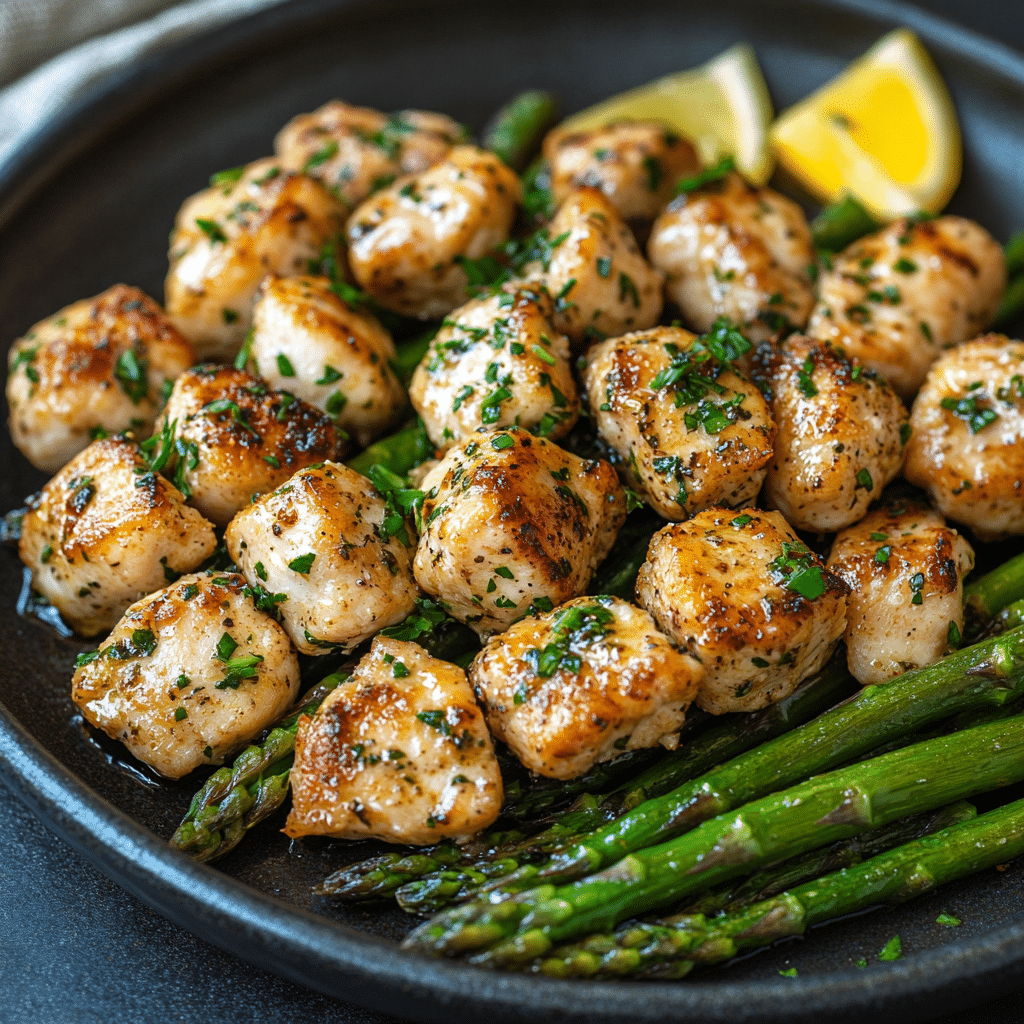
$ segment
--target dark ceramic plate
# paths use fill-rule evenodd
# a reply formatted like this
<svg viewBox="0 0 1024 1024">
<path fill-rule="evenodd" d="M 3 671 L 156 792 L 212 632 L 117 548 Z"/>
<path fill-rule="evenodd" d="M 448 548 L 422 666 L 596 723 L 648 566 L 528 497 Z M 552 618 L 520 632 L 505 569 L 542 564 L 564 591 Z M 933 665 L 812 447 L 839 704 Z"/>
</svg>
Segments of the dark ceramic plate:
<svg viewBox="0 0 1024 1024">
<path fill-rule="evenodd" d="M 386 109 L 417 106 L 445 111 L 477 128 L 504 99 L 529 85 L 555 89 L 569 112 L 628 86 L 698 63 L 743 38 L 755 44 L 778 108 L 803 96 L 898 23 L 918 29 L 938 61 L 962 114 L 967 157 L 964 180 L 952 208 L 979 219 L 1003 238 L 1023 225 L 1019 202 L 1024 143 L 1019 127 L 1024 98 L 1024 61 L 1006 50 L 909 9 L 879 3 L 639 0 L 627 4 L 578 0 L 507 3 L 298 0 L 148 59 L 41 130 L 0 178 L 0 322 L 9 341 L 58 307 L 124 279 L 160 296 L 167 232 L 181 199 L 203 186 L 210 172 L 265 155 L 279 125 L 335 95 Z M 4 778 L 51 827 L 121 885 L 176 923 L 261 967 L 350 1001 L 423 1020 L 714 1021 L 913 1019 L 993 996 L 1024 981 L 1024 871 L 1019 865 L 964 881 L 906 907 L 864 915 L 681 984 L 557 983 L 414 959 L 396 948 L 409 919 L 385 908 L 335 908 L 310 897 L 311 886 L 344 862 L 367 855 L 371 847 L 312 841 L 290 845 L 274 827 L 257 831 L 217 869 L 192 863 L 164 845 L 188 804 L 191 785 L 154 784 L 110 747 L 98 746 L 74 715 L 67 688 L 76 646 L 15 613 L 21 575 L 15 555 L 0 553 L 0 768 Z M 14 451 L 5 435 L 0 445 L 0 506 L 11 507 L 44 481 Z M 897 932 L 907 956 L 895 964 L 877 964 L 873 955 Z M 964 921 L 958 930 L 939 928 L 934 919 L 945 909 Z M 778 970 L 792 965 L 800 977 L 779 978 Z M 854 969 L 861 956 L 873 961 L 868 970 Z"/>
</svg>

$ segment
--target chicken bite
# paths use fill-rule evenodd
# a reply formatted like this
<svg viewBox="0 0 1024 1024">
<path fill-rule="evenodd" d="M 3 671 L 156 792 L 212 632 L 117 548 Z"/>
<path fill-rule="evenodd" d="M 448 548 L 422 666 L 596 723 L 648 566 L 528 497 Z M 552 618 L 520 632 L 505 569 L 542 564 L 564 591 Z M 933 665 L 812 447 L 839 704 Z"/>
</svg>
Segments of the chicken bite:
<svg viewBox="0 0 1024 1024">
<path fill-rule="evenodd" d="M 776 429 L 765 485 L 768 506 L 780 510 L 789 524 L 800 531 L 835 532 L 860 520 L 888 483 L 900 473 L 909 431 L 907 408 L 884 380 L 845 359 L 841 351 L 825 343 L 793 334 L 778 348 L 764 346 L 758 354 L 759 366 L 754 376 L 770 390 L 770 409 Z"/>
<path fill-rule="evenodd" d="M 254 495 L 271 491 L 289 479 L 297 469 L 337 457 L 343 446 L 341 435 L 330 417 L 287 392 L 271 392 L 259 378 L 232 367 L 201 365 L 177 378 L 161 422 L 161 443 L 168 455 L 155 465 L 168 474 L 192 505 L 218 526 L 227 524 L 238 510 L 248 505 Z"/>
<path fill-rule="evenodd" d="M 848 586 L 803 545 L 779 513 L 748 508 L 739 513 L 718 509 L 703 511 L 685 523 L 670 524 L 654 535 L 635 588 L 640 602 L 675 643 L 699 660 L 706 672 L 695 699 L 698 706 L 714 714 L 756 710 L 782 700 L 825 664 L 844 633 Z"/>
<path fill-rule="evenodd" d="M 235 573 L 212 572 L 187 576 L 132 605 L 96 653 L 80 657 L 72 682 L 72 697 L 88 722 L 124 744 L 132 754 L 170 779 L 178 779 L 201 765 L 222 764 L 286 710 L 298 694 L 300 679 L 298 661 L 283 630 L 271 616 L 257 610 L 243 578 Z"/>
<path fill-rule="evenodd" d="M 401 621 L 412 612 L 418 592 L 411 567 L 415 535 L 399 514 L 393 512 L 367 478 L 343 465 L 328 462 L 299 471 L 281 487 L 242 509 L 229 523 L 225 536 L 229 552 L 252 587 L 265 589 L 277 602 L 279 617 L 297 649 L 306 654 L 321 654 L 332 649 L 348 651 L 383 628 Z"/>
<path fill-rule="evenodd" d="M 849 358 L 884 377 L 902 398 L 909 402 L 922 384 L 929 367 L 942 351 L 976 336 L 993 320 L 1006 284 L 1005 260 L 1000 245 L 977 223 L 952 215 L 930 220 L 900 220 L 856 242 L 835 258 L 831 269 L 821 275 L 818 300 L 807 328 L 808 335 L 840 345 Z"/>
<path fill-rule="evenodd" d="M 469 675 L 477 696 L 483 701 L 488 722 L 494 736 L 507 744 L 526 767 L 550 778 L 569 779 L 582 774 L 597 762 L 612 759 L 622 751 L 674 743 L 704 671 L 694 658 L 676 650 L 648 613 L 616 597 L 580 597 L 544 615 L 527 618 L 490 640 L 473 661 Z"/>
<path fill-rule="evenodd" d="M 905 475 L 909 481 L 925 489 L 944 515 L 971 528 L 980 540 L 993 541 L 1024 533 L 1024 342 L 992 334 L 961 345 L 943 355 L 933 364 L 913 406 Z"/>
<path fill-rule="evenodd" d="M 418 175 L 407 177 L 374 194 L 354 211 L 348 221 L 349 261 L 356 282 L 384 307 L 407 316 L 428 319 L 442 317 L 465 301 L 469 278 L 460 261 L 480 259 L 507 241 L 521 191 L 517 176 L 492 153 L 467 145 L 453 148 L 444 161 Z"/>
<path fill-rule="evenodd" d="M 850 586 L 845 637 L 849 671 L 863 685 L 883 682 L 905 671 L 934 664 L 958 645 L 965 624 L 961 582 L 974 566 L 974 550 L 956 530 L 947 527 L 941 515 L 921 503 L 901 502 L 875 511 L 836 536 L 826 565 Z"/>
<path fill-rule="evenodd" d="M 652 265 L 666 275 L 665 294 L 679 306 L 685 322 L 696 331 L 707 331 L 720 316 L 726 316 L 753 341 L 775 340 L 787 326 L 805 326 L 814 302 L 810 273 L 814 262 L 813 242 L 802 208 L 771 189 L 751 187 L 735 172 L 720 181 L 701 190 L 679 196 L 654 223 L 648 243 L 648 257 Z"/>
<path fill-rule="evenodd" d="M 377 637 L 351 677 L 328 696 L 312 718 L 304 715 L 299 722 L 291 777 L 292 807 L 284 831 L 290 836 L 320 835 L 350 839 L 378 838 L 388 842 L 430 846 L 445 839 L 464 839 L 491 825 L 498 816 L 503 799 L 502 781 L 491 740 L 462 668 L 432 657 L 415 643 Z"/>
<path fill-rule="evenodd" d="M 97 437 L 130 429 L 148 433 L 173 379 L 195 362 L 194 351 L 157 304 L 137 288 L 118 284 L 92 299 L 78 301 L 39 323 L 14 343 L 9 353 L 6 391 L 10 415 L 9 424 L 15 445 L 36 468 L 53 474 Z"/>
<path fill-rule="evenodd" d="M 214 176 L 211 186 L 186 200 L 176 218 L 169 249 L 170 268 L 165 283 L 166 308 L 173 321 L 193 345 L 200 359 L 230 360 L 237 353 L 251 324 L 253 303 L 258 286 L 268 273 L 292 275 L 308 272 L 310 262 L 318 260 L 325 245 L 333 244 L 344 231 L 345 208 L 321 183 L 306 175 L 283 170 L 276 160 L 265 159 Z"/>
<path fill-rule="evenodd" d="M 450 449 L 444 459 L 426 475 L 421 485 L 426 493 L 422 511 L 424 527 L 413 563 L 416 580 L 427 593 L 438 597 L 451 614 L 484 636 L 502 630 L 532 609 L 545 611 L 583 593 L 595 568 L 607 555 L 625 518 L 625 496 L 610 464 L 600 460 L 584 460 L 516 427 L 476 437 Z"/>
<path fill-rule="evenodd" d="M 720 324 L 707 338 L 699 339 L 684 329 L 664 326 L 611 339 L 590 348 L 583 376 L 590 409 L 598 433 L 618 454 L 623 475 L 661 515 L 677 521 L 712 505 L 738 506 L 755 500 L 771 459 L 774 430 L 768 405 L 756 386 L 734 368 L 729 358 L 748 350 L 748 342 Z"/>
<path fill-rule="evenodd" d="M 354 206 L 401 175 L 421 173 L 445 158 L 452 147 L 467 138 L 465 127 L 443 114 L 416 110 L 406 110 L 390 115 L 377 110 L 332 100 L 310 113 L 296 116 L 279 132 L 275 140 L 275 150 L 284 169 L 304 172 L 318 179 L 349 207 Z"/>
<path fill-rule="evenodd" d="M 669 128 L 655 121 L 620 120 L 600 129 L 574 133 L 552 132 L 544 139 L 543 152 L 550 166 L 551 190 L 557 203 L 561 203 L 576 189 L 588 187 L 601 190 L 624 219 L 654 219 L 674 195 L 677 182 L 682 178 L 695 174 L 701 167 L 692 146 Z"/>
<path fill-rule="evenodd" d="M 661 312 L 663 275 L 651 268 L 639 250 L 633 232 L 624 222 L 609 199 L 597 188 L 583 188 L 571 193 L 559 208 L 544 235 L 539 256 L 523 268 L 523 276 L 543 283 L 555 300 L 553 320 L 556 327 L 577 343 L 588 342 L 654 326 Z"/>
<path fill-rule="evenodd" d="M 390 334 L 372 314 L 343 300 L 332 290 L 330 281 L 323 277 L 272 277 L 264 281 L 258 293 L 254 313 L 252 339 L 247 351 L 257 374 L 274 389 L 283 389 L 332 416 L 337 425 L 364 447 L 389 427 L 406 407 L 406 392 L 389 364 L 395 358 L 395 346 Z"/>
<path fill-rule="evenodd" d="M 430 439 L 442 450 L 480 430 L 517 425 L 537 435 L 555 440 L 567 433 L 577 421 L 580 403 L 570 365 L 569 342 L 552 324 L 553 305 L 545 290 L 535 285 L 508 285 L 502 293 L 473 300 L 453 312 L 445 321 L 412 378 L 408 397 L 423 420 Z"/>
<path fill-rule="evenodd" d="M 68 624 L 82 636 L 93 636 L 112 627 L 132 603 L 201 564 L 217 547 L 213 527 L 200 513 L 186 505 L 180 492 L 168 481 L 151 471 L 136 445 L 126 440 L 112 438 L 94 442 L 45 485 L 23 519 L 19 548 L 20 559 L 32 572 L 32 587 L 56 608 Z"/>
</svg>

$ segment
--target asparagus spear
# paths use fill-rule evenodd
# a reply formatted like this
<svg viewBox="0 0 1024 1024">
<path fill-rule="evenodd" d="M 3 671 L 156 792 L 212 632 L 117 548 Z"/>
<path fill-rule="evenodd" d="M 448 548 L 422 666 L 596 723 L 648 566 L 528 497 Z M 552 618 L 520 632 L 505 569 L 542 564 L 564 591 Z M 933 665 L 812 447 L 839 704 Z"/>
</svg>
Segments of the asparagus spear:
<svg viewBox="0 0 1024 1024">
<path fill-rule="evenodd" d="M 966 584 L 963 593 L 965 606 L 969 614 L 983 621 L 989 621 L 1002 609 L 1014 602 L 1024 599 L 1024 552 L 1011 558 L 986 574 Z"/>
<path fill-rule="evenodd" d="M 521 171 L 539 147 L 545 132 L 554 125 L 558 114 L 557 104 L 552 94 L 539 90 L 530 90 L 519 94 L 499 110 L 485 129 L 482 140 L 484 148 L 491 150 L 505 163 L 517 171 Z"/>
<path fill-rule="evenodd" d="M 265 818 L 282 804 L 288 792 L 288 773 L 292 764 L 299 718 L 304 714 L 311 715 L 333 689 L 348 677 L 348 673 L 338 672 L 326 677 L 303 698 L 301 702 L 276 724 L 261 743 L 249 746 L 236 758 L 231 768 L 223 767 L 214 772 L 192 799 L 188 812 L 170 840 L 172 845 L 201 861 L 206 861 L 222 856 L 236 845 L 247 830 Z"/>
<path fill-rule="evenodd" d="M 660 925 L 641 924 L 623 927 L 611 935 L 594 935 L 581 942 L 555 950 L 536 965 L 539 972 L 556 977 L 682 977 L 697 963 L 713 963 L 728 959 L 743 950 L 767 945 L 783 937 L 805 933 L 812 926 L 885 903 L 902 902 L 952 880 L 1004 863 L 1024 853 L 1024 800 L 1020 800 L 906 844 L 850 868 L 846 868 L 739 911 L 711 919 L 698 915 L 681 915 Z"/>
<path fill-rule="evenodd" d="M 912 734 L 931 723 L 965 712 L 1005 706 L 1024 694 L 1024 628 L 966 648 L 936 664 L 861 690 L 848 700 L 810 722 L 736 758 L 658 798 L 651 799 L 620 818 L 581 838 L 543 864 L 526 864 L 498 883 L 492 883 L 484 900 L 494 901 L 548 881 L 567 882 L 609 865 L 632 853 L 694 828 L 707 819 L 863 755 L 893 739 Z"/>
<path fill-rule="evenodd" d="M 743 873 L 920 812 L 1024 779 L 1024 716 L 1018 716 L 921 743 L 814 778 L 703 822 L 689 833 L 629 855 L 605 870 L 564 886 L 545 884 L 499 902 L 487 898 L 454 908 L 421 925 L 405 939 L 404 947 L 432 955 L 469 955 L 472 962 L 494 967 L 517 967 L 545 954 L 554 944 L 611 927 L 621 921 L 698 892 Z"/>
<path fill-rule="evenodd" d="M 835 871 L 854 866 L 870 858 L 911 840 L 940 831 L 960 822 L 972 819 L 978 815 L 975 807 L 966 801 L 960 801 L 933 812 L 927 812 L 904 819 L 765 869 L 738 884 L 732 883 L 703 894 L 684 908 L 680 913 L 709 915 L 724 912 L 732 913 L 782 893 L 789 889 Z M 671 917 L 662 923 L 672 923 Z"/>
<path fill-rule="evenodd" d="M 428 438 L 422 420 L 418 418 L 397 432 L 372 444 L 347 462 L 349 467 L 365 475 L 375 465 L 381 465 L 391 472 L 403 477 L 412 468 L 433 454 L 434 449 Z"/>
</svg>

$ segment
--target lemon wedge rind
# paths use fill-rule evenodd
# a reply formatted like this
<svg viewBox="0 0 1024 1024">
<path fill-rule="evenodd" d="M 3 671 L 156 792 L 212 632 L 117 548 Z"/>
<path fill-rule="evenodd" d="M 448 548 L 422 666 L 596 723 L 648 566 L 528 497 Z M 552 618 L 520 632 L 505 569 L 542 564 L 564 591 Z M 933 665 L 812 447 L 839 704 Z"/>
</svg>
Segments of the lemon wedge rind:
<svg viewBox="0 0 1024 1024">
<path fill-rule="evenodd" d="M 733 155 L 737 168 L 752 184 L 761 185 L 771 176 L 774 160 L 769 143 L 769 131 L 773 110 L 767 86 L 753 50 L 747 43 L 736 45 L 699 67 L 665 76 L 648 84 L 619 94 L 569 117 L 555 129 L 559 134 L 600 129 L 617 120 L 638 119 L 659 121 L 685 137 L 693 144 L 702 163 L 706 166 L 714 164 L 727 155 Z"/>
<path fill-rule="evenodd" d="M 852 193 L 878 220 L 887 221 L 922 211 L 937 213 L 947 204 L 961 178 L 962 142 L 954 106 L 939 73 L 926 49 L 910 30 L 900 29 L 890 32 L 834 80 L 780 115 L 770 133 L 771 145 L 781 164 L 822 202 L 835 202 Z"/>
</svg>

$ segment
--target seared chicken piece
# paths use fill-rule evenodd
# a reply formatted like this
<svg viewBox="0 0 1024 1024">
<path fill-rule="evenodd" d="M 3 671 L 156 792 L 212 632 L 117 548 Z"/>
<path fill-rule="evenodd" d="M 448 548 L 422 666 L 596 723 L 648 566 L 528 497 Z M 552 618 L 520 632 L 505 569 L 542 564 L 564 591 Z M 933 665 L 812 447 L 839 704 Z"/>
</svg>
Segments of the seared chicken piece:
<svg viewBox="0 0 1024 1024">
<path fill-rule="evenodd" d="M 674 195 L 677 181 L 698 172 L 700 166 L 693 147 L 670 129 L 656 122 L 621 120 L 597 130 L 567 134 L 554 131 L 545 138 L 543 152 L 550 165 L 551 190 L 557 203 L 561 203 L 576 189 L 587 187 L 601 189 L 624 219 L 651 219 L 657 216 Z"/>
<path fill-rule="evenodd" d="M 755 500 L 772 454 L 773 427 L 768 405 L 756 386 L 730 366 L 711 356 L 704 342 L 681 328 L 660 327 L 604 341 L 590 349 L 583 375 L 591 413 L 600 436 L 619 454 L 621 469 L 629 481 L 663 517 L 679 520 L 712 505 L 741 505 Z"/>
<path fill-rule="evenodd" d="M 205 365 L 189 370 L 177 379 L 161 421 L 163 437 L 168 443 L 173 438 L 174 452 L 164 468 L 192 505 L 217 525 L 224 525 L 257 494 L 269 492 L 287 481 L 299 468 L 337 457 L 342 447 L 341 437 L 330 417 L 286 392 L 272 392 L 257 376 L 229 367 Z"/>
<path fill-rule="evenodd" d="M 907 502 L 874 511 L 836 537 L 827 563 L 829 569 L 850 586 L 845 637 L 849 670 L 862 685 L 880 683 L 903 672 L 935 663 L 957 646 L 964 627 L 962 580 L 974 565 L 974 552 L 966 540 L 944 524 L 943 517 L 929 507 Z"/>
<path fill-rule="evenodd" d="M 703 511 L 684 524 L 670 524 L 655 534 L 637 581 L 637 595 L 664 633 L 703 664 L 705 675 L 696 699 L 697 705 L 713 714 L 756 710 L 783 699 L 825 664 L 844 633 L 848 585 L 824 568 L 821 560 L 804 546 L 779 513 L 748 508 L 739 513 L 719 509 Z"/>
<path fill-rule="evenodd" d="M 913 406 L 905 474 L 908 480 L 927 490 L 936 506 L 948 517 L 971 528 L 980 539 L 990 541 L 1024 533 L 1024 342 L 992 334 L 967 343 L 943 355 L 933 365 Z"/>
<path fill-rule="evenodd" d="M 53 474 L 87 446 L 93 437 L 133 429 L 147 434 L 156 419 L 166 388 L 177 375 L 196 361 L 193 350 L 156 303 L 135 287 L 117 284 L 93 299 L 78 301 L 36 325 L 10 349 L 6 391 L 10 414 L 9 424 L 14 443 L 36 468 Z"/>
<path fill-rule="evenodd" d="M 170 268 L 165 283 L 166 311 L 193 345 L 199 357 L 226 360 L 235 356 L 251 324 L 253 303 L 258 286 L 269 272 L 289 276 L 307 272 L 310 261 L 318 259 L 324 246 L 335 241 L 344 230 L 345 207 L 320 183 L 306 175 L 283 170 L 277 160 L 263 159 L 239 169 L 215 175 L 211 187 L 186 200 L 177 215 L 169 249 Z"/>
<path fill-rule="evenodd" d="M 1006 268 L 1001 246 L 976 222 L 953 216 L 923 221 L 902 220 L 856 242 L 834 259 L 833 269 L 821 275 L 818 300 L 807 329 L 809 335 L 841 345 L 849 358 L 879 373 L 908 403 L 919 389 L 932 362 L 946 349 L 978 335 L 993 319 L 1006 284 Z"/>
<path fill-rule="evenodd" d="M 813 242 L 802 208 L 771 189 L 749 187 L 737 173 L 730 173 L 722 181 L 701 190 L 679 196 L 654 223 L 648 244 L 648 256 L 653 266 L 666 274 L 666 295 L 679 306 L 686 324 L 696 330 L 707 331 L 719 316 L 726 316 L 753 341 L 773 340 L 788 326 L 805 326 L 814 302 L 810 273 L 814 262 Z"/>
<path fill-rule="evenodd" d="M 320 277 L 268 278 L 260 288 L 254 312 L 254 330 L 249 352 L 256 373 L 273 388 L 285 390 L 332 416 L 338 426 L 364 447 L 396 420 L 406 406 L 406 393 L 389 364 L 396 354 L 391 335 L 370 312 L 349 305 L 331 289 L 329 279 Z"/>
<path fill-rule="evenodd" d="M 453 616 L 484 635 L 500 631 L 531 610 L 545 610 L 583 594 L 596 566 L 606 557 L 625 518 L 625 496 L 611 466 L 602 460 L 583 460 L 519 428 L 479 435 L 453 448 L 420 484 L 426 493 L 422 511 L 424 527 L 413 563 L 416 580 L 425 591 L 438 597 Z"/>
<path fill-rule="evenodd" d="M 663 275 L 651 268 L 639 250 L 632 231 L 621 218 L 612 203 L 598 188 L 584 188 L 571 193 L 558 210 L 547 230 L 547 239 L 540 257 L 523 268 L 523 276 L 542 281 L 555 300 L 554 324 L 576 343 L 598 340 L 653 326 L 661 314 Z"/>
<path fill-rule="evenodd" d="M 79 634 L 91 637 L 115 625 L 129 605 L 184 573 L 194 570 L 216 549 L 213 526 L 196 511 L 186 505 L 180 492 L 164 478 L 151 471 L 135 445 L 128 441 L 112 438 L 94 442 L 45 485 L 23 520 L 19 548 L 20 558 L 32 573 L 32 587 L 58 609 L 68 624 Z"/>
<path fill-rule="evenodd" d="M 755 377 L 769 388 L 771 412 L 776 428 L 774 450 L 766 478 L 767 505 L 782 512 L 787 522 L 797 530 L 835 532 L 860 520 L 888 483 L 898 475 L 903 464 L 904 444 L 909 435 L 908 412 L 900 399 L 880 377 L 848 362 L 837 348 L 799 335 L 790 336 L 779 349 L 765 345 L 758 354 L 760 362 Z"/>
<path fill-rule="evenodd" d="M 463 259 L 475 260 L 491 253 L 508 239 L 520 194 L 519 178 L 493 154 L 469 145 L 454 147 L 445 160 L 421 174 L 407 177 L 373 195 L 355 210 L 348 221 L 349 263 L 359 285 L 384 307 L 407 316 L 427 319 L 440 318 L 465 301 L 469 277 L 459 262 Z"/>
<path fill-rule="evenodd" d="M 130 752 L 168 778 L 178 779 L 201 765 L 220 764 L 254 738 L 292 703 L 300 688 L 299 664 L 285 633 L 271 616 L 256 609 L 243 577 L 233 573 L 214 572 L 187 576 L 132 605 L 95 654 L 81 658 L 72 681 L 72 698 L 90 723 L 126 745 Z"/>
<path fill-rule="evenodd" d="M 672 748 L 703 673 L 698 661 L 676 650 L 648 613 L 616 597 L 580 597 L 548 613 L 513 624 L 508 631 L 492 638 L 470 665 L 470 680 L 484 705 L 491 732 L 508 745 L 526 767 L 550 778 L 567 779 L 581 775 L 597 762 L 612 759 L 622 751 L 654 746 L 661 742 Z"/>
<path fill-rule="evenodd" d="M 371 108 L 353 106 L 333 99 L 312 113 L 295 116 L 280 132 L 275 141 L 275 150 L 284 168 L 304 172 L 320 180 L 351 208 L 401 175 L 421 173 L 444 159 L 452 147 L 467 137 L 466 129 L 446 115 L 410 109 L 389 115 Z"/>
<path fill-rule="evenodd" d="M 413 610 L 418 592 L 411 569 L 415 535 L 401 517 L 393 512 L 366 478 L 345 466 L 329 462 L 297 472 L 285 485 L 244 508 L 230 522 L 225 537 L 229 552 L 253 588 L 264 588 L 276 603 L 281 621 L 296 647 L 305 654 L 321 654 L 331 649 L 350 650 L 381 629 L 404 619 Z"/>
<path fill-rule="evenodd" d="M 510 285 L 501 293 L 470 301 L 447 317 L 413 376 L 408 394 L 433 443 L 444 450 L 482 429 L 518 425 L 538 435 L 556 439 L 567 433 L 577 421 L 580 403 L 571 369 L 568 339 L 552 325 L 552 301 L 538 285 Z"/>
<path fill-rule="evenodd" d="M 467 838 L 495 822 L 503 801 L 502 781 L 491 740 L 462 668 L 434 658 L 415 643 L 377 637 L 351 677 L 328 696 L 312 719 L 305 715 L 300 719 L 291 774 L 292 808 L 284 831 L 290 836 L 321 835 L 351 839 L 378 838 L 389 842 L 428 845 L 447 839 Z"/>
</svg>

